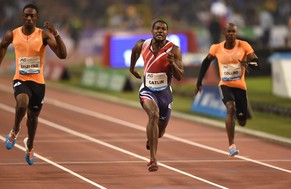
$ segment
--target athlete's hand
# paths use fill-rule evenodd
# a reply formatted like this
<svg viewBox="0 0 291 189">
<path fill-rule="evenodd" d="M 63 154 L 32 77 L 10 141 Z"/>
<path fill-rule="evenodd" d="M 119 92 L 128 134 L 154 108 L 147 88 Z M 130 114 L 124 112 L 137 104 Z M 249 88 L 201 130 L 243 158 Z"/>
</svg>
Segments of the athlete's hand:
<svg viewBox="0 0 291 189">
<path fill-rule="evenodd" d="M 200 93 L 202 90 L 202 85 L 199 85 L 197 83 L 194 89 L 194 96 L 195 98 L 199 91 Z"/>
<path fill-rule="evenodd" d="M 167 55 L 167 59 L 170 65 L 172 65 L 173 64 L 175 60 L 174 59 L 174 54 L 172 52 L 168 52 Z"/>
<path fill-rule="evenodd" d="M 130 72 L 136 77 L 136 78 L 141 79 L 141 75 L 138 71 L 134 70 Z"/>
<path fill-rule="evenodd" d="M 243 66 L 248 73 L 248 62 L 247 61 L 239 60 L 239 61 L 241 65 L 242 68 Z"/>
<path fill-rule="evenodd" d="M 58 34 L 58 31 L 57 31 L 52 23 L 46 21 L 45 23 L 44 21 L 44 25 L 48 30 L 48 31 L 54 35 L 55 36 L 59 35 Z"/>
</svg>

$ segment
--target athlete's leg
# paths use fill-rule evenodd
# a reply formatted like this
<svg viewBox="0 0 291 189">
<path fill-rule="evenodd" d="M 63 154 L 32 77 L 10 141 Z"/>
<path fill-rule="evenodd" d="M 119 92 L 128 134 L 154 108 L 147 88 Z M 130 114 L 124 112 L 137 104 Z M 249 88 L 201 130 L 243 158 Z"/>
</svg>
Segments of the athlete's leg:
<svg viewBox="0 0 291 189">
<path fill-rule="evenodd" d="M 26 125 L 27 123 L 28 134 L 28 138 L 27 145 L 29 150 L 31 150 L 33 148 L 34 140 L 37 128 L 38 122 L 38 117 L 40 113 L 39 111 L 35 112 L 32 111 L 28 109 L 27 116 L 27 121 Z"/>
<path fill-rule="evenodd" d="M 158 124 L 159 130 L 159 138 L 160 138 L 164 135 L 166 128 L 168 124 L 168 121 L 163 121 L 159 120 Z"/>
<path fill-rule="evenodd" d="M 235 122 L 234 118 L 235 112 L 235 106 L 234 101 L 228 101 L 227 103 L 226 101 L 226 105 L 225 103 L 227 113 L 225 121 L 226 127 L 226 129 L 228 137 L 229 146 L 232 146 L 230 145 L 234 144 L 234 140 L 235 126 Z"/>
<path fill-rule="evenodd" d="M 235 97 L 236 113 L 237 120 L 239 125 L 241 126 L 245 126 L 247 121 L 248 107 L 248 101 L 246 91 L 241 89 L 237 89 L 235 93 Z"/>
<path fill-rule="evenodd" d="M 16 104 L 15 113 L 15 117 L 13 129 L 16 135 L 18 133 L 20 128 L 20 124 L 27 111 L 28 106 L 29 102 L 29 98 L 27 94 L 23 93 L 16 95 Z"/>
<path fill-rule="evenodd" d="M 155 101 L 151 100 L 145 100 L 143 103 L 143 107 L 146 112 L 148 116 L 148 121 L 146 129 L 147 137 L 150 148 L 150 158 L 152 161 L 156 161 L 157 160 L 156 156 L 158 144 L 159 129 L 158 126 L 159 114 L 159 110 L 157 105 Z"/>
</svg>

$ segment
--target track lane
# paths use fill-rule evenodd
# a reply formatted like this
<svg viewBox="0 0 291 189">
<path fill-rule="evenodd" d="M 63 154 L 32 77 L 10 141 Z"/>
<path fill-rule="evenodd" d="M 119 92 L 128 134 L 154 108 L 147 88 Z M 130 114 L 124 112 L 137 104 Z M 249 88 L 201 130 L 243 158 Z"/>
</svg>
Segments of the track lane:
<svg viewBox="0 0 291 189">
<path fill-rule="evenodd" d="M 40 124 L 36 140 L 37 152 L 53 160 L 71 168 L 77 172 L 80 172 L 87 177 L 103 184 L 109 188 L 125 188 L 129 186 L 135 186 L 135 188 L 152 188 L 156 187 L 175 188 L 189 188 L 193 187 L 210 188 L 217 188 L 219 187 L 200 182 L 170 171 L 165 167 L 161 167 L 159 173 L 149 174 L 146 170 L 146 161 L 124 154 L 111 150 L 101 145 L 92 144 L 85 139 L 81 139 L 65 132 L 60 132 L 56 129 L 47 127 L 45 122 Z M 132 107 L 118 105 L 102 100 L 97 100 L 93 98 L 52 89 L 48 89 L 48 98 L 44 107 L 41 118 L 64 126 L 101 141 L 117 147 L 137 154 L 144 158 L 148 158 L 148 151 L 144 149 L 145 139 L 144 126 L 146 119 L 143 111 Z M 280 171 L 271 169 L 245 161 L 227 158 L 225 154 L 201 148 L 167 137 L 160 140 L 158 157 L 161 163 L 170 166 L 201 178 L 207 178 L 207 181 L 217 183 L 227 188 L 232 188 L 238 184 L 238 188 L 244 188 L 249 184 L 248 180 L 251 180 L 255 188 L 261 186 L 271 186 L 272 182 L 275 186 L 285 186 L 290 178 L 290 174 L 283 173 Z M 189 141 L 194 142 L 212 147 L 226 153 L 225 149 L 225 139 L 224 130 L 218 129 L 175 118 L 173 118 L 166 133 Z M 94 117 L 85 113 L 70 111 L 55 105 L 61 102 L 67 103 L 95 112 L 109 116 L 106 120 Z M 251 153 L 244 147 L 251 143 L 255 145 L 257 141 L 265 145 L 266 141 L 248 136 L 243 134 L 238 134 L 238 141 L 244 141 L 242 152 L 253 159 L 256 155 Z M 287 161 L 280 159 L 280 156 L 275 154 L 269 160 L 260 158 L 263 161 L 275 163 L 279 166 L 284 165 L 289 169 Z M 276 148 L 278 153 L 290 150 L 289 146 L 283 146 L 267 142 L 267 144 Z M 281 178 L 280 182 L 277 180 L 271 182 L 264 175 L 268 175 L 272 178 Z M 116 123 L 120 121 L 112 123 L 113 119 L 122 120 L 124 124 Z M 141 128 L 128 127 L 128 122 Z M 5 100 L 6 103 L 14 104 L 14 99 L 10 100 Z M 49 99 L 58 99 L 56 104 L 51 103 Z M 247 182 L 240 180 L 241 175 L 247 178 Z M 7 151 L 0 150 L 0 154 L 4 153 L 10 157 Z M 259 158 L 263 156 L 266 152 L 260 152 Z M 57 141 L 66 141 L 61 146 Z M 285 157 L 290 157 L 290 153 L 285 153 Z M 68 150 L 68 153 L 55 153 Z M 11 125 L 13 113 L 9 118 Z M 106 154 L 98 157 L 98 153 Z M 7 126 L 4 130 L 8 130 L 11 127 Z M 21 162 L 23 158 L 23 151 L 21 154 Z M 41 163 L 38 158 L 36 163 Z M 82 156 L 87 152 L 88 156 Z M 80 148 L 85 150 L 75 150 Z M 27 166 L 23 165 L 26 170 Z"/>
</svg>

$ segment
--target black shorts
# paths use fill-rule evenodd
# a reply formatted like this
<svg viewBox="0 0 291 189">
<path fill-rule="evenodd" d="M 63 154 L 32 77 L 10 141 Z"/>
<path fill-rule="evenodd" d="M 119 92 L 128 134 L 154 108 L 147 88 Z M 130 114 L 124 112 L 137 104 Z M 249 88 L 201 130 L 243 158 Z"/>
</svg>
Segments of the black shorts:
<svg viewBox="0 0 291 189">
<path fill-rule="evenodd" d="M 154 100 L 158 106 L 159 110 L 159 120 L 161 121 L 168 122 L 170 118 L 172 108 L 173 98 L 171 88 L 169 87 L 161 91 L 152 91 L 147 88 L 148 87 L 144 87 L 140 89 L 139 94 L 140 102 L 142 106 L 145 99 L 147 99 Z"/>
<path fill-rule="evenodd" d="M 28 95 L 29 99 L 29 103 L 28 107 L 31 111 L 35 112 L 39 112 L 42 108 L 43 102 L 44 104 L 45 88 L 45 84 L 39 84 L 35 82 L 31 81 L 26 81 L 14 80 L 13 83 L 13 87 L 15 99 L 17 95 L 24 93 Z"/>
<path fill-rule="evenodd" d="M 234 88 L 223 85 L 219 87 L 220 94 L 223 102 L 225 104 L 230 101 L 234 101 L 235 102 L 236 114 L 237 119 L 246 120 L 248 116 L 248 102 L 246 90 L 245 90 L 238 88 Z"/>
</svg>

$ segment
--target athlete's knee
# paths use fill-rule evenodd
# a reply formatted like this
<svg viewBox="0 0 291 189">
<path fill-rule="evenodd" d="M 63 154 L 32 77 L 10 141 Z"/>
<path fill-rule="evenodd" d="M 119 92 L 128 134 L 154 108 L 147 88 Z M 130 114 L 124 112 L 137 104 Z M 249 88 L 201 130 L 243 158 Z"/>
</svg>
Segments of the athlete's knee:
<svg viewBox="0 0 291 189">
<path fill-rule="evenodd" d="M 159 113 L 157 111 L 151 110 L 152 111 L 148 111 L 148 116 L 150 120 L 155 121 L 159 119 Z"/>
<path fill-rule="evenodd" d="M 225 104 L 226 108 L 227 114 L 234 114 L 235 112 L 235 107 L 234 102 L 230 101 Z"/>
<path fill-rule="evenodd" d="M 25 94 L 21 94 L 17 96 L 16 99 L 16 109 L 19 111 L 26 111 L 26 110 L 28 106 L 29 100 L 27 95 Z"/>
<path fill-rule="evenodd" d="M 34 122 L 38 120 L 38 117 L 40 113 L 39 111 L 35 112 L 35 111 L 28 110 L 27 117 L 28 120 Z"/>
<path fill-rule="evenodd" d="M 23 104 L 17 104 L 16 109 L 16 114 L 21 115 L 23 115 L 24 116 L 27 110 L 27 105 Z"/>
</svg>

